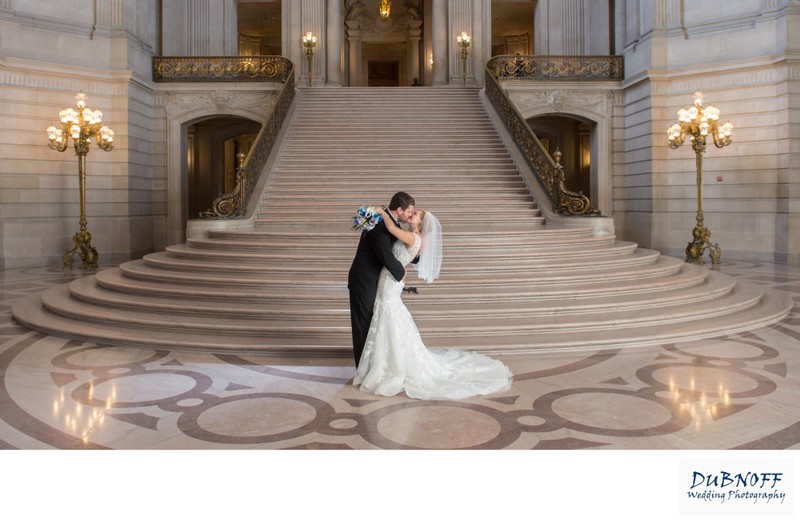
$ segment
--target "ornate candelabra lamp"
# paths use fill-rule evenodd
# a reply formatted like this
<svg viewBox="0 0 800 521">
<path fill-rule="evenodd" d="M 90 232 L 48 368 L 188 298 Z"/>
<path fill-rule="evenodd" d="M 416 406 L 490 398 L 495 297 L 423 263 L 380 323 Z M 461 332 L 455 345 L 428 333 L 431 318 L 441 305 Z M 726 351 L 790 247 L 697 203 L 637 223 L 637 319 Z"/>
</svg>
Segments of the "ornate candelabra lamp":
<svg viewBox="0 0 800 521">
<path fill-rule="evenodd" d="M 312 70 L 313 50 L 315 46 L 318 38 L 309 31 L 302 38 L 302 42 L 306 49 L 306 56 L 308 64 L 308 81 L 307 85 L 310 87 L 312 84 Z"/>
<path fill-rule="evenodd" d="M 379 12 L 380 18 L 384 21 L 388 20 L 390 16 L 391 3 L 387 0 L 381 0 L 379 6 Z"/>
<path fill-rule="evenodd" d="M 461 69 L 462 85 L 466 86 L 466 66 L 468 54 L 468 48 L 470 44 L 471 39 L 469 35 L 465 31 L 461 31 L 463 32 L 457 36 L 457 42 L 460 48 L 461 65 Z"/>
<path fill-rule="evenodd" d="M 702 159 L 706 149 L 706 138 L 710 134 L 716 147 L 721 148 L 730 144 L 733 126 L 729 121 L 722 125 L 717 124 L 721 112 L 715 107 L 711 106 L 703 107 L 703 92 L 696 92 L 693 106 L 688 109 L 679 109 L 678 114 L 679 120 L 668 129 L 669 145 L 674 150 L 682 145 L 687 136 L 691 142 L 696 155 L 697 207 L 696 225 L 692 232 L 693 239 L 686 248 L 686 260 L 698 264 L 703 264 L 703 254 L 707 248 L 713 264 L 719 264 L 721 253 L 719 245 L 710 243 L 710 237 L 711 233 L 704 224 L 702 205 L 702 196 L 703 174 Z"/>
<path fill-rule="evenodd" d="M 51 149 L 63 152 L 68 146 L 70 137 L 72 138 L 75 152 L 78 157 L 78 164 L 80 199 L 80 230 L 73 237 L 74 247 L 63 254 L 64 269 L 72 269 L 74 261 L 74 254 L 78 253 L 82 261 L 82 269 L 97 269 L 98 254 L 95 248 L 91 245 L 91 236 L 87 227 L 85 196 L 86 172 L 86 156 L 89 152 L 91 140 L 94 136 L 99 148 L 106 151 L 112 150 L 113 146 L 114 132 L 106 126 L 101 124 L 102 112 L 98 110 L 93 111 L 86 106 L 86 95 L 80 91 L 76 96 L 77 111 L 69 107 L 60 111 L 59 116 L 61 123 L 60 128 L 53 126 L 48 127 L 47 132 Z"/>
</svg>

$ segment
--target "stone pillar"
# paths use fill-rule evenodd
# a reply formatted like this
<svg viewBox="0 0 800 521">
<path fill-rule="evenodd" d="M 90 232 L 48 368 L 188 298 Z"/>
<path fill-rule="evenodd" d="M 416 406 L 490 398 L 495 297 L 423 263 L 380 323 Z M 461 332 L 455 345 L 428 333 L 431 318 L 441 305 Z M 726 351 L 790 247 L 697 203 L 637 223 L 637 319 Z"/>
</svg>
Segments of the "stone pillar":
<svg viewBox="0 0 800 521">
<path fill-rule="evenodd" d="M 327 0 L 327 22 L 326 26 L 327 38 L 327 59 L 327 84 L 334 86 L 342 86 L 342 81 L 341 75 L 342 67 L 342 32 L 343 26 L 341 4 L 341 0 Z"/>
<path fill-rule="evenodd" d="M 347 30 L 347 36 L 349 55 L 349 63 L 348 72 L 349 86 L 361 86 L 361 51 L 359 30 L 360 22 L 356 20 L 346 20 Z"/>
<path fill-rule="evenodd" d="M 422 78 L 420 72 L 420 53 L 421 30 L 422 20 L 411 20 L 409 24 L 408 53 L 408 71 L 410 83 L 414 78 L 418 78 L 420 86 L 422 83 Z"/>
<path fill-rule="evenodd" d="M 583 0 L 563 0 L 563 55 L 580 55 L 584 54 L 584 47 L 583 43 L 584 39 L 583 26 L 584 17 Z"/>
<path fill-rule="evenodd" d="M 238 54 L 238 41 L 235 12 L 235 0 L 226 0 L 222 3 L 218 0 L 177 0 L 173 2 L 165 2 L 162 10 L 163 54 L 173 56 L 217 56 Z M 114 19 L 115 14 L 115 4 L 107 3 L 97 6 L 111 9 L 100 13 L 104 18 Z M 222 24 L 220 20 L 228 20 Z"/>
<path fill-rule="evenodd" d="M 448 84 L 448 72 L 449 66 L 448 55 L 449 39 L 447 13 L 447 0 L 433 0 L 433 10 L 432 14 L 433 18 L 433 86 L 440 86 Z"/>
</svg>

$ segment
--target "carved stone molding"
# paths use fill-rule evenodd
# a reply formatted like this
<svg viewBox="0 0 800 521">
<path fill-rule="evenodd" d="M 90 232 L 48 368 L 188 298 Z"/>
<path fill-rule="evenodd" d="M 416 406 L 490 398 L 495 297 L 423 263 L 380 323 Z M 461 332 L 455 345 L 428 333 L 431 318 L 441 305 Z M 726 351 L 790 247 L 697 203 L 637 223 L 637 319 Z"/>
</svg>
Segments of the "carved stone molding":
<svg viewBox="0 0 800 521">
<path fill-rule="evenodd" d="M 165 91 L 156 100 L 157 104 L 164 106 L 169 119 L 182 119 L 183 115 L 193 112 L 202 111 L 210 113 L 220 112 L 231 113 L 250 113 L 254 119 L 263 120 L 266 114 L 271 112 L 276 94 L 274 91 L 263 92 L 217 89 L 212 90 L 192 91 Z"/>
<path fill-rule="evenodd" d="M 99 95 L 104 96 L 123 96 L 127 94 L 128 79 L 123 81 L 99 76 L 92 76 L 90 81 L 84 74 L 69 75 L 69 71 L 61 70 L 57 72 L 53 71 L 52 76 L 48 70 L 40 70 L 36 71 L 19 69 L 3 68 L 0 72 L 0 85 L 33 89 L 76 92 L 82 91 L 91 96 Z M 0 61 L 0 65 L 6 65 Z"/>
<path fill-rule="evenodd" d="M 590 112 L 596 114 L 600 117 L 607 117 L 611 115 L 614 102 L 614 93 L 610 91 L 591 91 L 559 89 L 543 90 L 537 92 L 523 91 L 509 91 L 509 96 L 521 113 L 525 114 L 549 112 L 559 113 L 563 112 L 580 114 Z"/>
</svg>

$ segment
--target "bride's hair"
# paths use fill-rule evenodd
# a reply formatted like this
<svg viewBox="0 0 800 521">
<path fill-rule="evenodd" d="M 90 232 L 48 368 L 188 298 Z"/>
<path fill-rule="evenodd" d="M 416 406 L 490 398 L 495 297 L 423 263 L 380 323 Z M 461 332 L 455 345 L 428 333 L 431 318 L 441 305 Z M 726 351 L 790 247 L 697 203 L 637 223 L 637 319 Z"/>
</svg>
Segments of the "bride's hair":
<svg viewBox="0 0 800 521">
<path fill-rule="evenodd" d="M 421 223 L 420 230 L 424 240 L 422 248 L 420 252 L 420 259 L 417 265 L 418 274 L 419 278 L 424 280 L 429 283 L 438 278 L 441 267 L 442 257 L 442 228 L 437 218 L 432 213 L 422 210 L 418 210 L 421 214 Z"/>
<path fill-rule="evenodd" d="M 416 211 L 421 214 L 420 223 L 420 231 L 421 233 L 422 229 L 424 222 L 426 214 L 425 210 L 420 209 Z"/>
</svg>

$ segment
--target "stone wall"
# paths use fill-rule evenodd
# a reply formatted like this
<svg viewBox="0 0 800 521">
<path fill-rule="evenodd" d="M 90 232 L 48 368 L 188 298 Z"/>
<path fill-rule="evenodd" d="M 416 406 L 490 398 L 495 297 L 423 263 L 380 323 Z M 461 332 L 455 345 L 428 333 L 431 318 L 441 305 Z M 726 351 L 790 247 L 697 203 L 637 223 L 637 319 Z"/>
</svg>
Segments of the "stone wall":
<svg viewBox="0 0 800 521">
<path fill-rule="evenodd" d="M 63 251 L 72 247 L 72 236 L 79 228 L 78 162 L 72 147 L 61 153 L 49 149 L 45 128 L 58 122 L 58 111 L 75 105 L 75 94 L 81 90 L 88 95 L 87 106 L 103 111 L 103 122 L 115 131 L 115 149 L 107 153 L 93 145 L 87 157 L 87 217 L 93 245 L 99 250 L 101 261 L 126 259 L 163 246 L 163 184 L 163 169 L 158 171 L 152 108 L 151 58 L 156 44 L 156 15 L 154 3 L 131 0 L 66 1 L 17 0 L 0 2 L 0 109 L 3 124 L 0 130 L 0 236 L 2 243 L 0 267 L 60 265 Z"/>
<path fill-rule="evenodd" d="M 733 144 L 720 150 L 710 144 L 704 159 L 703 207 L 706 225 L 723 251 L 722 258 L 800 263 L 798 206 L 800 161 L 798 145 L 800 127 L 795 122 L 799 109 L 800 63 L 795 57 L 799 38 L 788 27 L 797 27 L 800 6 L 796 0 L 783 0 L 685 3 L 677 0 L 640 1 L 628 0 L 619 7 L 626 12 L 617 19 L 624 21 L 626 73 L 624 111 L 624 170 L 614 178 L 615 220 L 617 234 L 671 255 L 682 256 L 695 224 L 697 205 L 695 155 L 687 141 L 679 150 L 669 150 L 666 129 L 676 121 L 678 108 L 691 106 L 694 91 L 704 91 L 706 103 L 720 108 L 722 122 L 730 120 L 734 124 Z"/>
</svg>

